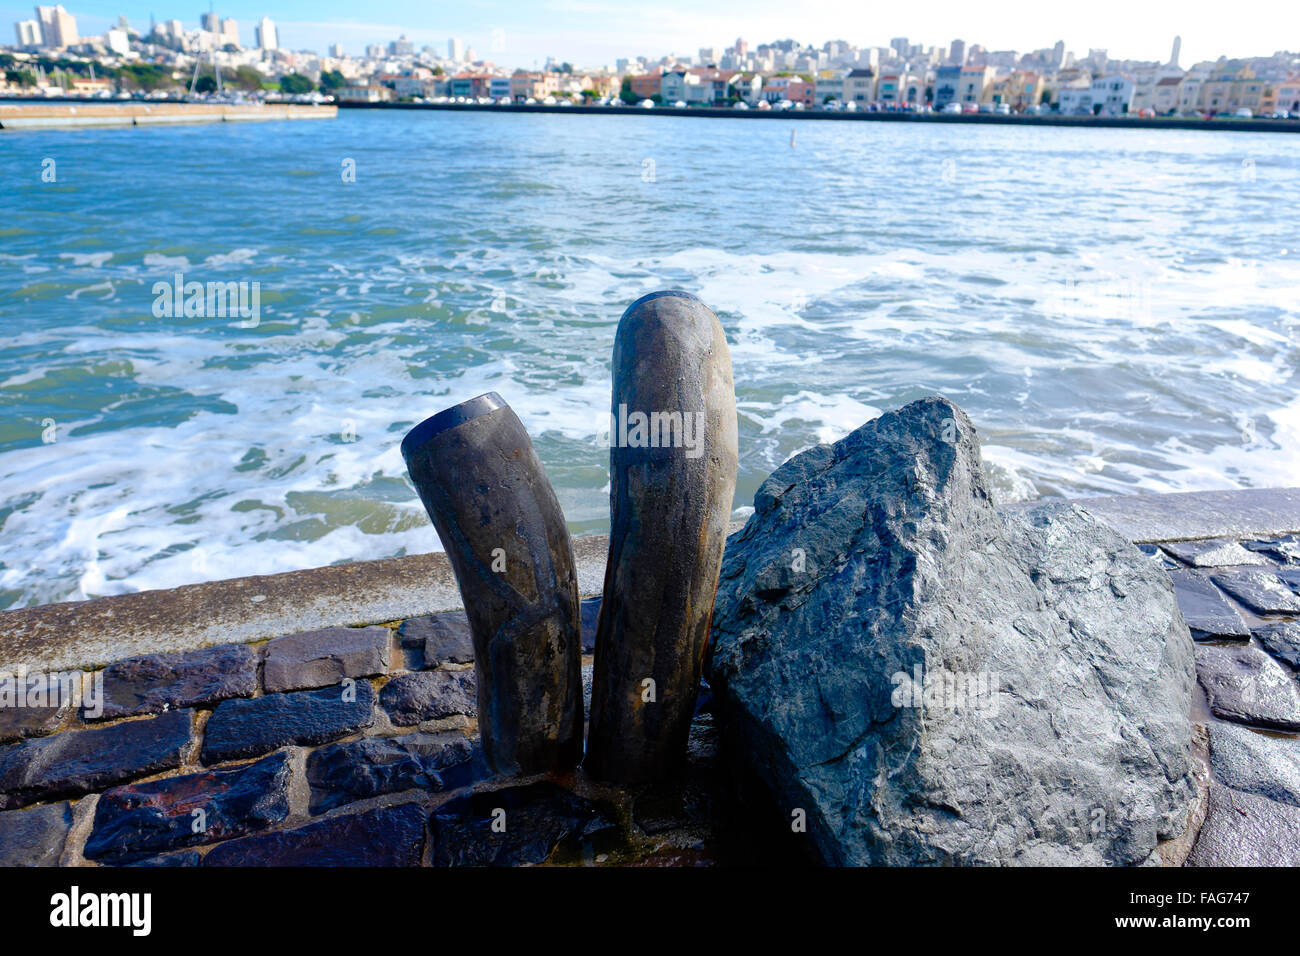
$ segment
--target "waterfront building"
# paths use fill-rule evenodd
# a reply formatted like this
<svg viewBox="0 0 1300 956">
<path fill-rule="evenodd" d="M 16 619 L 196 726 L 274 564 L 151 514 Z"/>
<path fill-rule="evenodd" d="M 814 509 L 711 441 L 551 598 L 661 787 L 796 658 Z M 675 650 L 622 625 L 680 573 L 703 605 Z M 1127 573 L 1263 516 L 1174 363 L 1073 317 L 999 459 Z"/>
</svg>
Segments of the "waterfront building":
<svg viewBox="0 0 1300 956">
<path fill-rule="evenodd" d="M 876 72 L 870 68 L 851 69 L 844 81 L 844 96 L 845 102 L 854 102 L 860 104 L 872 102 L 876 99 Z"/>
<path fill-rule="evenodd" d="M 1292 112 L 1300 112 L 1300 72 L 1291 75 L 1279 85 L 1276 95 L 1276 108 Z"/>
<path fill-rule="evenodd" d="M 365 84 L 363 85 L 348 85 L 339 90 L 336 95 L 341 102 L 365 103 L 389 102 L 393 97 L 393 91 L 386 87 L 376 84 Z"/>
<path fill-rule="evenodd" d="M 958 92 L 961 78 L 962 66 L 950 64 L 938 67 L 935 74 L 933 104 L 936 109 L 942 109 L 950 103 L 958 101 Z"/>
<path fill-rule="evenodd" d="M 966 66 L 961 69 L 958 91 L 958 99 L 963 105 L 983 103 L 985 90 L 991 83 L 995 74 L 994 68 L 989 66 Z"/>
<path fill-rule="evenodd" d="M 1180 90 L 1185 78 L 1181 76 L 1165 76 L 1157 81 L 1152 96 L 1150 106 L 1157 115 L 1169 115 L 1177 112 L 1180 107 Z"/>
<path fill-rule="evenodd" d="M 1093 79 L 1091 86 L 1091 108 L 1094 115 L 1113 116 L 1122 116 L 1132 111 L 1135 85 L 1131 77 L 1121 74 L 1110 74 Z"/>
<path fill-rule="evenodd" d="M 648 99 L 660 94 L 660 85 L 662 72 L 658 67 L 648 72 L 628 77 L 631 91 L 638 99 Z"/>
</svg>

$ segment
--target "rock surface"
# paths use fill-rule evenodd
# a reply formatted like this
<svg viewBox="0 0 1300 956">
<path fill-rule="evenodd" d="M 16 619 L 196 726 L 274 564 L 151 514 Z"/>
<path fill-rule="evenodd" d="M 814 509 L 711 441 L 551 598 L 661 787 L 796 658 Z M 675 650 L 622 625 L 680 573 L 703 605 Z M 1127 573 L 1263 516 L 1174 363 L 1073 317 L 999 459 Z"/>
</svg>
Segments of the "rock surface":
<svg viewBox="0 0 1300 956">
<path fill-rule="evenodd" d="M 1216 584 L 1257 614 L 1289 614 L 1300 613 L 1300 598 L 1278 575 L 1275 571 L 1249 568 L 1237 568 L 1213 573 L 1213 578 Z"/>
<path fill-rule="evenodd" d="M 475 716 L 477 712 L 475 671 L 467 669 L 459 671 L 437 670 L 403 675 L 395 678 L 381 689 L 380 701 L 394 725 L 412 726 L 426 720 L 436 720 L 455 715 Z"/>
<path fill-rule="evenodd" d="M 422 666 L 431 668 L 443 663 L 473 663 L 474 652 L 468 619 L 464 611 L 450 611 L 426 616 L 405 621 L 400 628 L 399 636 L 404 646 L 417 647 L 422 651 Z"/>
<path fill-rule="evenodd" d="M 71 805 L 65 801 L 28 809 L 0 812 L 0 867 L 41 866 L 56 866 L 72 823 Z"/>
<path fill-rule="evenodd" d="M 343 678 L 362 678 L 384 673 L 388 665 L 390 650 L 390 635 L 387 628 L 373 626 L 361 628 L 337 627 L 291 635 L 273 640 L 267 644 L 263 678 L 267 694 L 337 685 Z"/>
<path fill-rule="evenodd" d="M 296 867 L 416 866 L 420 863 L 425 837 L 425 811 L 418 805 L 404 804 L 360 813 L 332 817 L 294 829 L 255 835 L 221 844 L 209 852 L 203 861 L 203 866 L 263 866 Z"/>
<path fill-rule="evenodd" d="M 104 719 L 159 712 L 180 707 L 201 706 L 232 698 L 253 696 L 257 688 L 257 656 L 247 645 L 229 644 L 191 652 L 153 654 L 126 659 L 109 665 L 104 672 L 104 700 L 102 714 Z"/>
<path fill-rule="evenodd" d="M 311 788 L 310 812 L 320 813 L 354 800 L 411 789 L 434 792 L 462 787 L 489 776 L 477 743 L 461 733 L 440 734 L 415 733 L 393 738 L 371 738 L 323 747 L 312 753 L 307 762 L 307 775 Z"/>
<path fill-rule="evenodd" d="M 1269 652 L 1295 669 L 1300 669 L 1300 621 L 1276 621 L 1256 630 L 1255 635 Z"/>
<path fill-rule="evenodd" d="M 0 748 L 0 808 L 9 808 L 53 797 L 77 795 L 137 777 L 180 766 L 184 749 L 189 745 L 193 712 L 179 709 L 151 718 L 127 721 L 102 728 L 62 733 Z"/>
<path fill-rule="evenodd" d="M 1300 807 L 1300 738 L 1263 733 L 1232 723 L 1216 722 L 1211 725 L 1211 764 L 1214 775 L 1221 783 L 1235 790 L 1260 796 L 1282 803 Z"/>
<path fill-rule="evenodd" d="M 1207 694 L 1211 710 L 1218 716 L 1224 719 L 1284 730 L 1300 730 L 1300 684 L 1288 670 L 1259 648 L 1252 645 L 1236 646 L 1199 645 L 1196 649 L 1196 660 L 1199 679 Z"/>
<path fill-rule="evenodd" d="M 1195 846 L 1187 862 L 1187 866 L 1300 866 L 1300 809 L 1253 795 L 1241 793 L 1216 783 L 1212 783 L 1208 813 Z"/>
<path fill-rule="evenodd" d="M 754 515 L 728 548 L 714 620 L 715 649 L 709 677 L 731 754 L 743 754 L 786 814 L 806 813 L 808 837 L 822 860 L 835 864 L 1002 863 L 1048 864 L 1137 863 L 1185 827 L 1194 781 L 1190 754 L 1193 645 L 1164 571 L 1077 506 L 1040 507 L 999 515 L 990 498 L 973 428 L 962 411 L 946 400 L 931 397 L 869 423 L 833 446 L 818 446 L 784 464 L 758 489 Z"/>
<path fill-rule="evenodd" d="M 1235 607 L 1231 604 L 1206 576 L 1199 572 L 1190 570 L 1172 570 L 1171 575 L 1180 609 L 1189 628 L 1197 639 L 1249 639 L 1250 630 Z"/>
<path fill-rule="evenodd" d="M 223 703 L 214 710 L 207 724 L 201 755 L 204 764 L 246 757 L 260 756 L 287 744 L 309 745 L 325 743 L 371 725 L 374 719 L 374 691 L 368 682 L 361 680 L 319 690 L 270 695 L 250 700 L 233 700 Z"/>
<path fill-rule="evenodd" d="M 289 813 L 290 766 L 287 754 L 278 753 L 250 765 L 229 769 L 213 770 L 115 788 L 102 794 L 96 806 L 93 829 L 85 844 L 84 855 L 93 860 L 120 861 L 156 855 L 164 851 L 212 843 L 268 827 L 283 820 Z"/>
<path fill-rule="evenodd" d="M 1245 548 L 1235 541 L 1227 539 L 1208 539 L 1167 543 L 1162 546 L 1165 550 L 1187 564 L 1197 567 L 1223 567 L 1249 565 L 1268 565 L 1267 559 Z"/>
</svg>

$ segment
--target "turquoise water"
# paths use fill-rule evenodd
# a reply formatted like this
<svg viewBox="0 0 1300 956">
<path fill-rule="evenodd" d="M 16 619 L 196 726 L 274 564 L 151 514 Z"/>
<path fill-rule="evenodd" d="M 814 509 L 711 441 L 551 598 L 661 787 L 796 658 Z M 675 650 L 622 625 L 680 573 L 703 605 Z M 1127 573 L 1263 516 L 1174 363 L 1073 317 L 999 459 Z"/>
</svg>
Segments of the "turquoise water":
<svg viewBox="0 0 1300 956">
<path fill-rule="evenodd" d="M 766 474 L 799 449 L 840 437 L 880 411 L 939 390 L 966 408 L 980 428 L 995 487 L 1002 498 L 1300 484 L 1300 218 L 1295 213 L 1300 140 L 1268 134 L 800 122 L 796 123 L 674 118 L 344 111 L 336 121 L 0 133 L 0 608 L 429 550 L 438 542 L 405 478 L 397 443 L 413 421 L 489 388 L 506 396 L 529 428 L 575 532 L 599 531 L 607 523 L 607 453 L 596 436 L 609 402 L 609 358 L 616 321 L 628 302 L 655 288 L 695 291 L 718 312 L 731 342 L 740 413 L 739 515 Z M 180 272 L 187 281 L 258 283 L 259 318 L 156 315 L 154 286 Z"/>
</svg>

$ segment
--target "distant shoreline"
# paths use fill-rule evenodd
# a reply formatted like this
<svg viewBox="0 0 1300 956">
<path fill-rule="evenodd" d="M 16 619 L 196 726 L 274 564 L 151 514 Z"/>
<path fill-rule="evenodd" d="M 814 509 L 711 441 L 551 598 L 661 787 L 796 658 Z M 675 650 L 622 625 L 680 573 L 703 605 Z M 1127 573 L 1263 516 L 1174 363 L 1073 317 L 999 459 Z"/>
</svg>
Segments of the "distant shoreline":
<svg viewBox="0 0 1300 956">
<path fill-rule="evenodd" d="M 1184 129 L 1214 131 L 1300 133 L 1300 120 L 1216 118 L 1211 120 L 1179 117 L 1105 117 L 1093 116 L 994 114 L 986 113 L 964 114 L 893 112 L 753 109 L 743 110 L 714 107 L 625 107 L 510 104 L 506 105 L 407 103 L 355 103 L 339 102 L 340 109 L 416 110 L 490 112 L 673 116 L 685 118 L 723 118 L 732 119 L 919 123 L 1148 129 Z"/>
</svg>

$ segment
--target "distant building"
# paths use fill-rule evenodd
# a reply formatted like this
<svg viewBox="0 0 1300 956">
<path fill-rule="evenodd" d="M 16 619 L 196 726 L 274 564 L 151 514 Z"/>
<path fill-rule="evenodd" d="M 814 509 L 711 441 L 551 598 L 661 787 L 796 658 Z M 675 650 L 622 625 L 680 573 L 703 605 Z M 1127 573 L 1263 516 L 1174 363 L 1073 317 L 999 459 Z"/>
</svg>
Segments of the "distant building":
<svg viewBox="0 0 1300 956">
<path fill-rule="evenodd" d="M 278 38 L 276 26 L 270 18 L 264 16 L 255 28 L 257 47 L 262 50 L 271 51 L 278 49 Z"/>
<path fill-rule="evenodd" d="M 953 64 L 939 67 L 936 70 L 934 89 L 933 104 L 936 109 L 942 109 L 950 103 L 959 101 L 958 97 L 963 66 Z"/>
<path fill-rule="evenodd" d="M 1134 82 L 1130 77 L 1120 74 L 1110 74 L 1093 79 L 1091 86 L 1091 108 L 1094 115 L 1113 116 L 1121 116 L 1131 112 L 1135 90 Z"/>
<path fill-rule="evenodd" d="M 875 100 L 876 94 L 876 72 L 870 68 L 851 69 L 844 80 L 844 102 L 868 103 Z"/>
<path fill-rule="evenodd" d="M 448 58 L 454 62 L 458 63 L 464 61 L 464 45 L 462 39 L 453 37 L 448 40 Z"/>
<path fill-rule="evenodd" d="M 949 63 L 958 66 L 964 66 L 966 58 L 966 45 L 963 39 L 954 39 L 950 47 L 949 56 Z"/>
<path fill-rule="evenodd" d="M 234 18 L 223 18 L 220 22 L 220 37 L 223 45 L 229 45 L 240 46 L 238 23 Z"/>
<path fill-rule="evenodd" d="M 415 49 L 413 43 L 407 39 L 406 35 L 402 34 L 398 39 L 393 41 L 389 44 L 388 51 L 390 56 L 399 57 L 410 56 L 414 55 Z"/>
<path fill-rule="evenodd" d="M 961 70 L 957 99 L 964 105 L 985 102 L 985 90 L 991 83 L 995 73 L 994 68 L 986 66 L 965 66 Z"/>
<path fill-rule="evenodd" d="M 1180 76 L 1165 76 L 1156 82 L 1150 105 L 1151 109 L 1158 115 L 1168 115 L 1177 113 L 1180 107 L 1180 91 L 1184 78 Z"/>
<path fill-rule="evenodd" d="M 344 57 L 344 51 L 341 43 L 334 43 L 329 46 L 329 55 L 335 59 L 340 59 Z"/>
<path fill-rule="evenodd" d="M 1176 35 L 1173 41 L 1169 65 L 1173 67 L 1179 67 L 1181 48 L 1181 36 Z"/>
<path fill-rule="evenodd" d="M 41 24 L 36 20 L 25 20 L 14 23 L 17 46 L 22 47 L 36 47 L 42 44 Z"/>
<path fill-rule="evenodd" d="M 79 42 L 75 18 L 60 5 L 52 7 L 38 5 L 35 10 L 41 31 L 41 45 L 58 49 L 63 49 Z"/>
<path fill-rule="evenodd" d="M 213 33 L 219 33 L 219 18 L 214 12 L 206 12 L 201 15 L 200 22 L 202 30 Z"/>
<path fill-rule="evenodd" d="M 372 103 L 390 101 L 393 97 L 393 92 L 385 86 L 371 84 L 369 85 L 353 85 L 345 86 L 337 92 L 336 96 L 341 102 Z"/>
<path fill-rule="evenodd" d="M 127 56 L 130 52 L 130 38 L 127 30 L 119 27 L 114 27 L 105 32 L 105 44 L 109 51 L 120 56 Z"/>
</svg>

